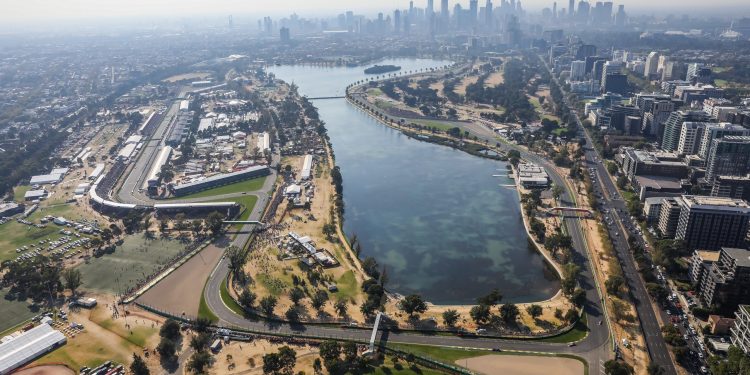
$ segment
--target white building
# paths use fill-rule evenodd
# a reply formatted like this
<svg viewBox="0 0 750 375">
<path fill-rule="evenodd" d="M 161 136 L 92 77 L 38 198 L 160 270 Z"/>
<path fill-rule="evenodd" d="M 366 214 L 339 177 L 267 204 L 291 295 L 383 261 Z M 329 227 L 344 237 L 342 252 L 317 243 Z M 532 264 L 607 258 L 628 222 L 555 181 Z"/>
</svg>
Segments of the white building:
<svg viewBox="0 0 750 375">
<path fill-rule="evenodd" d="M 734 325 L 730 330 L 732 344 L 743 350 L 743 353 L 750 354 L 750 305 L 740 305 L 735 313 L 735 321 Z"/>
<path fill-rule="evenodd" d="M 311 171 L 313 158 L 312 155 L 305 155 L 301 171 L 300 178 L 302 181 L 307 180 L 311 178 Z"/>
<path fill-rule="evenodd" d="M 697 154 L 701 145 L 701 139 L 704 134 L 704 130 L 708 124 L 703 122 L 684 122 L 682 127 L 677 150 L 678 154 L 685 155 L 692 155 Z"/>
<path fill-rule="evenodd" d="M 570 80 L 573 81 L 582 81 L 585 77 L 586 69 L 586 65 L 585 61 L 576 60 L 571 63 L 571 67 Z"/>
<path fill-rule="evenodd" d="M 0 375 L 8 374 L 12 372 L 16 369 L 53 350 L 67 342 L 65 335 L 46 324 L 43 324 L 31 329 L 16 337 L 4 341 L 0 345 Z"/>
</svg>

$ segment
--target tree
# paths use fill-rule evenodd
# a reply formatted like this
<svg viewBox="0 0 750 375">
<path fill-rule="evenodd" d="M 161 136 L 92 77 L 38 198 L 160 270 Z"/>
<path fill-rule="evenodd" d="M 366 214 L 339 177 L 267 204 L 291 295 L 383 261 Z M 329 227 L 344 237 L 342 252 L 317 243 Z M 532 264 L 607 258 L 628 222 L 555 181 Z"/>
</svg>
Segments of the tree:
<svg viewBox="0 0 750 375">
<path fill-rule="evenodd" d="M 324 306 L 327 301 L 328 301 L 329 297 L 327 292 L 323 290 L 317 290 L 313 296 L 311 300 L 311 304 L 314 309 L 319 310 Z"/>
<path fill-rule="evenodd" d="M 664 375 L 666 372 L 663 367 L 653 362 L 650 362 L 647 368 L 647 371 L 648 375 Z"/>
<path fill-rule="evenodd" d="M 500 308 L 500 316 L 503 321 L 508 324 L 515 322 L 519 314 L 519 309 L 515 304 L 505 303 Z"/>
<path fill-rule="evenodd" d="M 342 299 L 340 299 L 334 304 L 334 308 L 340 318 L 342 318 L 346 317 L 348 308 L 348 305 L 346 301 Z"/>
<path fill-rule="evenodd" d="M 362 267 L 366 274 L 375 279 L 379 279 L 380 275 L 379 268 L 376 260 L 372 257 L 366 257 L 362 262 Z"/>
<path fill-rule="evenodd" d="M 616 275 L 610 275 L 605 282 L 605 287 L 608 293 L 619 297 L 621 289 L 624 285 L 625 281 L 622 276 Z"/>
<path fill-rule="evenodd" d="M 76 295 L 76 290 L 81 284 L 81 274 L 79 270 L 74 268 L 69 268 L 62 271 L 62 275 L 64 282 L 65 287 L 71 290 L 72 297 Z"/>
<path fill-rule="evenodd" d="M 563 276 L 561 282 L 561 286 L 564 294 L 571 295 L 575 288 L 580 271 L 580 267 L 572 263 L 568 263 L 563 266 Z"/>
<path fill-rule="evenodd" d="M 247 256 L 247 252 L 235 245 L 230 245 L 225 251 L 227 259 L 229 260 L 229 268 L 233 276 L 236 280 L 240 280 L 244 278 L 243 269 L 246 262 Z"/>
<path fill-rule="evenodd" d="M 564 317 L 567 322 L 572 324 L 574 322 L 578 320 L 579 316 L 578 311 L 574 309 L 568 309 Z"/>
<path fill-rule="evenodd" d="M 300 315 L 297 305 L 293 305 L 289 307 L 285 313 L 285 316 L 288 321 L 295 322 L 299 321 Z"/>
<path fill-rule="evenodd" d="M 491 292 L 484 296 L 477 298 L 477 305 L 485 305 L 490 307 L 494 306 L 499 303 L 500 303 L 503 297 L 497 288 L 494 288 Z"/>
<path fill-rule="evenodd" d="M 552 194 L 555 200 L 559 200 L 560 197 L 564 191 L 562 187 L 558 185 L 554 185 L 552 188 Z"/>
<path fill-rule="evenodd" d="M 159 335 L 164 338 L 174 341 L 178 341 L 181 336 L 179 323 L 175 320 L 170 318 L 166 320 L 160 329 Z"/>
<path fill-rule="evenodd" d="M 299 302 L 305 297 L 305 293 L 302 289 L 298 287 L 294 287 L 289 291 L 289 295 L 290 299 L 294 305 L 299 305 Z"/>
<path fill-rule="evenodd" d="M 269 316 L 273 315 L 274 310 L 277 303 L 277 301 L 276 297 L 270 295 L 261 299 L 259 303 L 262 311 L 267 315 Z"/>
<path fill-rule="evenodd" d="M 209 229 L 215 237 L 217 235 L 221 232 L 223 226 L 224 216 L 220 213 L 215 211 L 208 214 L 206 218 L 206 223 Z"/>
<path fill-rule="evenodd" d="M 129 367 L 131 374 L 136 375 L 150 375 L 150 372 L 145 362 L 142 357 L 134 353 L 133 354 L 133 361 Z"/>
<path fill-rule="evenodd" d="M 248 308 L 252 308 L 257 298 L 257 295 L 253 292 L 247 289 L 244 289 L 240 295 L 239 298 L 239 303 L 243 306 Z"/>
<path fill-rule="evenodd" d="M 282 375 L 292 375 L 296 361 L 296 352 L 288 346 L 284 346 L 279 349 L 278 353 L 270 353 L 263 356 L 263 374 Z"/>
<path fill-rule="evenodd" d="M 334 224 L 330 223 L 325 223 L 327 224 L 324 224 L 322 229 L 323 233 L 326 237 L 326 239 L 330 240 L 336 232 L 336 228 Z"/>
<path fill-rule="evenodd" d="M 202 350 L 194 353 L 187 364 L 187 368 L 196 374 L 206 374 L 206 368 L 209 367 L 212 361 L 212 356 L 206 350 Z"/>
<path fill-rule="evenodd" d="M 412 294 L 407 296 L 399 302 L 398 306 L 401 310 L 405 312 L 412 318 L 416 313 L 420 314 L 425 312 L 427 310 L 427 306 L 419 294 Z"/>
<path fill-rule="evenodd" d="M 629 375 L 633 374 L 633 368 L 624 362 L 620 362 L 615 360 L 610 360 L 604 363 L 604 371 L 606 375 Z"/>
<path fill-rule="evenodd" d="M 162 338 L 160 342 L 157 347 L 157 351 L 163 360 L 171 360 L 175 356 L 176 348 L 176 344 L 171 340 L 167 338 Z"/>
<path fill-rule="evenodd" d="M 543 308 L 540 305 L 532 304 L 526 308 L 526 312 L 533 318 L 531 319 L 535 319 L 540 316 L 541 316 L 543 312 Z"/>
<path fill-rule="evenodd" d="M 447 310 L 442 313 L 442 318 L 445 325 L 449 327 L 454 327 L 458 320 L 460 316 L 458 312 L 456 310 L 450 309 L 452 310 Z"/>
<path fill-rule="evenodd" d="M 473 319 L 475 323 L 479 325 L 483 325 L 487 323 L 491 316 L 490 306 L 486 305 L 478 305 L 471 308 L 470 313 L 471 318 Z"/>
</svg>

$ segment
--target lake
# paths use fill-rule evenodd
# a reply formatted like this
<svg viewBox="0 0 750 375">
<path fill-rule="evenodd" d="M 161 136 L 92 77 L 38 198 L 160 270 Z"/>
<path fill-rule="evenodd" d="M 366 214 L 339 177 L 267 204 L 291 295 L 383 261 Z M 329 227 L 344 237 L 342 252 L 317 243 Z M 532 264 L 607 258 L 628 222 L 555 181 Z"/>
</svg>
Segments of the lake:
<svg viewBox="0 0 750 375">
<path fill-rule="evenodd" d="M 386 286 L 388 290 L 402 294 L 418 293 L 434 304 L 472 304 L 477 297 L 497 287 L 509 302 L 537 301 L 552 297 L 559 288 L 559 283 L 545 265 L 542 256 L 528 247 L 516 191 L 499 185 L 513 184 L 511 179 L 491 175 L 506 175 L 506 163 L 477 157 L 450 148 L 412 139 L 378 122 L 343 99 L 314 101 L 327 128 L 343 178 L 345 210 L 344 230 L 349 235 L 356 233 L 362 245 L 362 257 L 372 256 L 387 270 L 389 282 Z M 268 69 L 279 78 L 298 85 L 300 93 L 309 97 L 340 96 L 348 84 L 367 77 L 363 68 L 362 67 L 276 66 Z M 400 65 L 402 72 L 419 69 L 443 66 L 451 62 L 425 59 L 392 59 L 377 63 Z"/>
</svg>

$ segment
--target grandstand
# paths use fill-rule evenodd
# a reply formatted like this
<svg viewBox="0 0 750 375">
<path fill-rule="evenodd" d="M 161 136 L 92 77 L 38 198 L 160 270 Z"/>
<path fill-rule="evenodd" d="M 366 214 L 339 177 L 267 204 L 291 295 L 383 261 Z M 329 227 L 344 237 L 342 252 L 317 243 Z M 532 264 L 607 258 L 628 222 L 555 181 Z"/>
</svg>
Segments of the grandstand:
<svg viewBox="0 0 750 375">
<path fill-rule="evenodd" d="M 265 176 L 270 174 L 270 169 L 266 166 L 256 166 L 230 173 L 216 175 L 200 180 L 171 187 L 171 191 L 174 196 L 182 196 L 217 187 L 253 178 Z"/>
</svg>

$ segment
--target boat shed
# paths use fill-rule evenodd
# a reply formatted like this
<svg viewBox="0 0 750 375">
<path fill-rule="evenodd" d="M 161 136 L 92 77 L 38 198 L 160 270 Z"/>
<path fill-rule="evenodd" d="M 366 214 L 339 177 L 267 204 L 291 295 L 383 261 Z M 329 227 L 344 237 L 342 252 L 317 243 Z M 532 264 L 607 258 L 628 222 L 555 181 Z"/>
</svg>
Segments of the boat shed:
<svg viewBox="0 0 750 375">
<path fill-rule="evenodd" d="M 0 344 L 0 375 L 5 375 L 43 355 L 63 345 L 68 341 L 64 335 L 47 324 L 41 324 L 10 340 Z"/>
</svg>

